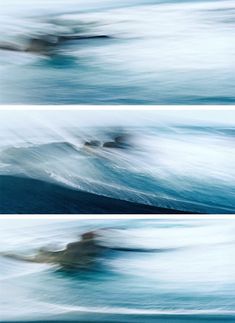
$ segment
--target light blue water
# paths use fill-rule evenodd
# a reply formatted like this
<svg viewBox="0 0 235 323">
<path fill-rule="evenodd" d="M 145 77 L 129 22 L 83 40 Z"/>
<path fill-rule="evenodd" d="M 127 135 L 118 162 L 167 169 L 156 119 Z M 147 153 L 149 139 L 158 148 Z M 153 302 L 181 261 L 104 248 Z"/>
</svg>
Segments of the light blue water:
<svg viewBox="0 0 235 323">
<path fill-rule="evenodd" d="M 80 28 L 83 34 L 104 34 L 114 37 L 109 39 L 70 42 L 60 48 L 54 57 L 46 57 L 24 53 L 0 51 L 1 76 L 0 85 L 0 103 L 51 104 L 233 104 L 235 100 L 234 93 L 235 76 L 234 14 L 235 10 L 234 1 L 227 0 L 223 1 L 122 1 L 117 4 L 114 0 L 100 1 L 65 1 L 20 1 L 10 0 L 1 7 L 1 33 L 0 40 L 21 43 L 24 36 L 33 36 L 44 33 L 70 32 L 72 27 Z"/>
<path fill-rule="evenodd" d="M 37 249 L 43 246 L 56 246 L 62 249 L 68 242 L 77 240 L 81 233 L 91 230 L 109 228 L 103 231 L 97 243 L 111 247 L 159 249 L 163 252 L 150 252 L 112 251 L 104 257 L 100 258 L 96 266 L 92 270 L 82 271 L 75 273 L 60 271 L 57 267 L 45 264 L 33 264 L 0 257 L 1 300 L 0 305 L 1 321 L 45 320 L 62 318 L 66 320 L 74 319 L 78 322 L 88 321 L 127 322 L 147 322 L 154 318 L 162 317 L 161 322 L 171 318 L 184 316 L 183 320 L 190 322 L 205 317 L 210 321 L 225 321 L 226 317 L 232 319 L 234 315 L 235 284 L 234 259 L 234 235 L 235 225 L 233 220 L 129 220 L 125 221 L 113 220 L 74 221 L 70 220 L 2 220 L 0 228 L 0 251 L 5 252 L 31 254 L 36 253 Z"/>
</svg>

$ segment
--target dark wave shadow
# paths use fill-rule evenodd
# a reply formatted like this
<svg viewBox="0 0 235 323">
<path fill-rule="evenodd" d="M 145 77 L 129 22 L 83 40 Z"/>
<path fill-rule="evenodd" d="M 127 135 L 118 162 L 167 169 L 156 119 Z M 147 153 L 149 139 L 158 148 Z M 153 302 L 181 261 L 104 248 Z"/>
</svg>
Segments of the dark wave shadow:
<svg viewBox="0 0 235 323">
<path fill-rule="evenodd" d="M 0 213 L 3 214 L 82 214 L 168 214 L 191 213 L 183 211 L 163 208 L 115 199 L 81 191 L 75 190 L 55 184 L 31 178 L 4 175 L 0 177 Z"/>
</svg>

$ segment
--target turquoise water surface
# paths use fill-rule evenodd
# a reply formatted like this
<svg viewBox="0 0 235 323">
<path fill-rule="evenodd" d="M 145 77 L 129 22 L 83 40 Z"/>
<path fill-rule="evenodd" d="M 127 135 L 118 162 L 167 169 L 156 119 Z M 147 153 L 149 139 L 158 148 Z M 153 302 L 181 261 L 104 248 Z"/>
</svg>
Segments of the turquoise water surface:
<svg viewBox="0 0 235 323">
<path fill-rule="evenodd" d="M 56 250 L 64 248 L 67 243 L 78 240 L 82 233 L 92 230 L 99 230 L 98 244 L 112 249 L 96 259 L 96 263 L 91 268 L 78 271 L 66 271 L 55 265 L 25 262 L 0 256 L 1 286 L 0 306 L 1 321 L 45 321 L 58 320 L 82 322 L 217 322 L 234 321 L 235 280 L 234 265 L 234 233 L 235 225 L 233 220 L 125 220 L 79 220 L 42 220 L 36 219 L 2 220 L 0 228 L 1 235 L 1 254 L 7 252 L 28 255 L 35 254 L 40 247 L 46 247 Z"/>
<path fill-rule="evenodd" d="M 69 41 L 57 47 L 51 56 L 0 50 L 1 77 L 0 84 L 0 103 L 13 104 L 161 104 L 234 104 L 235 65 L 234 24 L 234 1 L 227 0 L 223 1 L 126 1 L 116 2 L 112 0 L 100 1 L 65 1 L 23 1 L 10 0 L 1 7 L 1 30 L 0 43 L 8 42 L 22 46 L 27 38 L 43 35 L 60 35 L 78 32 L 82 35 L 108 35 L 111 39 L 97 39 Z"/>
</svg>

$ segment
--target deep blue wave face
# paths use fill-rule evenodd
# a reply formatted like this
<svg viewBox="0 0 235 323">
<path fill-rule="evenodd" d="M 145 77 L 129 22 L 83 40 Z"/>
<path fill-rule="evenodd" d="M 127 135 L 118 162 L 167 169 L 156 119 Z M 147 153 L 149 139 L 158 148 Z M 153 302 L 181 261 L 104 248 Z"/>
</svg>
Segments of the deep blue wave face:
<svg viewBox="0 0 235 323">
<path fill-rule="evenodd" d="M 82 129 L 75 128 L 61 129 L 57 132 L 64 135 L 65 142 L 60 139 L 57 134 L 51 130 L 50 135 L 39 129 L 40 137 L 27 136 L 29 143 L 18 137 L 2 146 L 0 158 L 1 213 L 116 213 L 154 213 L 164 212 L 163 207 L 170 213 L 177 211 L 199 213 L 234 213 L 235 209 L 234 191 L 235 187 L 234 158 L 234 133 L 233 128 L 225 127 L 188 127 L 184 126 L 166 127 L 132 127 L 124 129 L 128 135 L 116 136 L 121 130 L 114 127 L 110 129 L 97 127 Z M 126 142 L 115 142 L 115 138 L 120 138 Z M 127 207 L 132 203 L 133 209 Z M 116 200 L 109 200 L 104 197 Z"/>
<path fill-rule="evenodd" d="M 20 51 L 0 50 L 1 74 L 1 88 L 0 103 L 49 104 L 205 104 L 234 104 L 235 63 L 234 26 L 234 2 L 229 0 L 219 1 L 118 1 L 111 0 L 103 1 L 82 1 L 78 4 L 76 0 L 55 2 L 51 1 L 20 1 L 11 0 L 2 8 L 0 45 L 3 49 L 6 43 L 10 46 L 16 46 Z M 32 53 L 21 51 L 29 39 L 49 34 L 55 37 L 62 35 L 105 35 L 111 38 L 66 41 L 54 48 L 53 54 L 48 55 L 36 50 Z"/>
<path fill-rule="evenodd" d="M 0 297 L 1 321 L 43 321 L 58 320 L 82 322 L 185 322 L 225 322 L 234 320 L 235 281 L 234 262 L 234 232 L 235 226 L 233 220 L 145 220 L 140 221 L 100 220 L 43 220 L 36 219 L 2 220 L 0 228 L 1 235 L 0 256 L 1 287 L 4 291 Z M 8 257 L 5 254 L 25 255 L 30 257 L 36 254 L 41 247 L 46 247 L 52 250 L 63 250 L 70 241 L 78 241 L 83 233 L 95 229 L 100 234 L 95 243 L 106 248 L 107 252 L 98 257 L 92 268 L 67 272 L 61 267 L 46 263 L 33 263 Z"/>
</svg>

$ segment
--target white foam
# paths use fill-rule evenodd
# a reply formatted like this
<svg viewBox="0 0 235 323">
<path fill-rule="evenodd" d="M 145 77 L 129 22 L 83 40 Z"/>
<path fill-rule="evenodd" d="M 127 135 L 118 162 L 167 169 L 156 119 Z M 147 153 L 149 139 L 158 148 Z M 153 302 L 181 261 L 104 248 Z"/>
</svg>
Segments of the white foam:
<svg viewBox="0 0 235 323">
<path fill-rule="evenodd" d="M 231 310 L 219 309 L 199 309 L 195 310 L 177 309 L 168 310 L 158 309 L 139 309 L 135 308 L 113 307 L 91 307 L 81 306 L 61 305 L 45 303 L 41 303 L 50 307 L 53 311 L 58 314 L 80 312 L 92 313 L 103 314 L 129 315 L 234 315 L 235 311 Z"/>
</svg>

